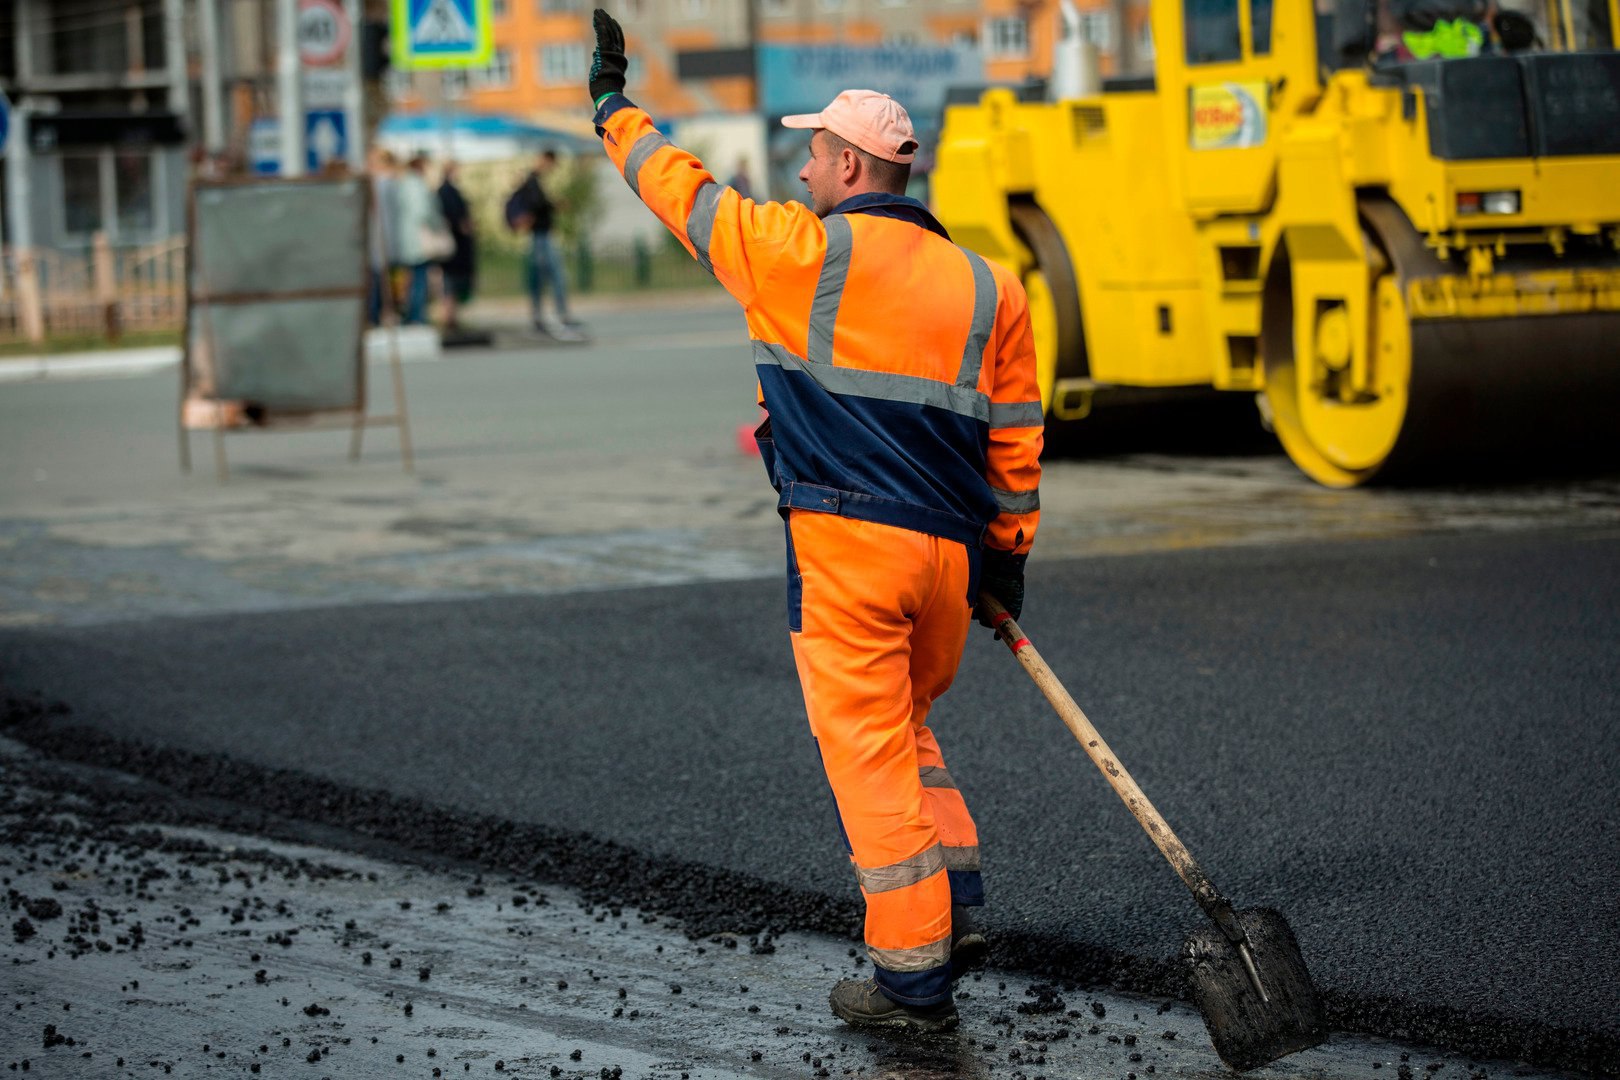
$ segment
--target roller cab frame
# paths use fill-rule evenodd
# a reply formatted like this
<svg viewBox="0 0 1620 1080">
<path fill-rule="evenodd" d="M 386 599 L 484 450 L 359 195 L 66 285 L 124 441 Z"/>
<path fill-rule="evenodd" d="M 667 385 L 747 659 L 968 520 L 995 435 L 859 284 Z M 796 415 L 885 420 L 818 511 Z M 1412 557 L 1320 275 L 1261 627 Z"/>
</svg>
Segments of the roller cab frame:
<svg viewBox="0 0 1620 1080">
<path fill-rule="evenodd" d="M 1101 387 L 1200 388 L 1253 393 L 1290 457 L 1315 481 L 1344 488 L 1377 480 L 1442 478 L 1535 456 L 1580 466 L 1616 445 L 1607 425 L 1620 401 L 1620 0 L 1556 0 L 1532 15 L 1543 47 L 1517 53 L 1394 62 L 1372 60 L 1381 29 L 1365 0 L 1346 0 L 1331 18 L 1296 0 L 1155 0 L 1151 18 L 1157 60 L 1152 78 L 1104 82 L 1100 94 L 1066 101 L 1027 101 L 1006 87 L 987 90 L 975 104 L 948 106 L 932 187 L 936 212 L 957 241 L 1019 272 L 1029 295 L 1048 422 L 1082 420 Z"/>
</svg>

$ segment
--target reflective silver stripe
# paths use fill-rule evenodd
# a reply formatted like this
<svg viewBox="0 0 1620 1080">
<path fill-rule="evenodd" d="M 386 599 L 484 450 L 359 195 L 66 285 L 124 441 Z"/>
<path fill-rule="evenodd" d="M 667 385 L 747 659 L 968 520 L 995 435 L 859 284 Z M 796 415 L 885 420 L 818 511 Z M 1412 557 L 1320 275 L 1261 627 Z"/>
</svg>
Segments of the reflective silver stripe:
<svg viewBox="0 0 1620 1080">
<path fill-rule="evenodd" d="M 1038 489 L 1014 492 L 992 487 L 1000 511 L 1007 513 L 1029 513 L 1040 509 Z"/>
<path fill-rule="evenodd" d="M 917 376 L 812 363 L 796 356 L 781 345 L 754 340 L 753 344 L 755 364 L 770 364 L 790 370 L 803 372 L 824 389 L 835 394 L 932 406 L 987 423 L 990 407 L 987 396 L 973 389 L 956 386 Z"/>
<path fill-rule="evenodd" d="M 915 972 L 926 971 L 943 965 L 949 961 L 950 951 L 950 938 L 946 937 L 937 942 L 922 946 L 904 949 L 884 949 L 868 946 L 867 951 L 870 958 L 875 965 L 891 972 Z"/>
<path fill-rule="evenodd" d="M 1041 402 L 1037 400 L 1029 402 L 1006 403 L 990 402 L 989 421 L 991 429 L 1010 428 L 1044 427 L 1044 415 Z"/>
<path fill-rule="evenodd" d="M 919 768 L 922 787 L 929 788 L 957 789 L 956 784 L 945 767 L 923 766 Z"/>
<path fill-rule="evenodd" d="M 886 892 L 916 884 L 944 870 L 946 865 L 941 845 L 936 843 L 933 847 L 907 859 L 881 867 L 871 868 L 856 867 L 857 879 L 864 890 L 869 893 Z"/>
<path fill-rule="evenodd" d="M 955 384 L 972 389 L 978 383 L 984 351 L 994 327 L 997 295 L 994 277 L 984 259 L 975 253 L 962 249 L 969 261 L 974 279 L 974 309 L 961 367 Z"/>
<path fill-rule="evenodd" d="M 833 338 L 836 319 L 847 277 L 852 249 L 852 231 L 848 219 L 839 213 L 825 219 L 827 247 L 810 315 L 807 353 L 809 362 L 831 365 L 833 360 Z"/>
<path fill-rule="evenodd" d="M 712 263 L 709 256 L 709 248 L 721 195 L 726 189 L 711 181 L 699 188 L 690 214 L 687 221 L 687 236 L 693 247 L 700 264 L 706 272 L 713 273 Z"/>
<path fill-rule="evenodd" d="M 944 856 L 947 869 L 957 871 L 980 871 L 980 859 L 978 845 L 957 847 L 944 847 Z"/>
<path fill-rule="evenodd" d="M 661 149 L 673 145 L 668 139 L 655 131 L 642 136 L 631 148 L 624 167 L 624 178 L 633 192 L 640 198 L 638 176 L 640 171 L 654 153 Z"/>
</svg>

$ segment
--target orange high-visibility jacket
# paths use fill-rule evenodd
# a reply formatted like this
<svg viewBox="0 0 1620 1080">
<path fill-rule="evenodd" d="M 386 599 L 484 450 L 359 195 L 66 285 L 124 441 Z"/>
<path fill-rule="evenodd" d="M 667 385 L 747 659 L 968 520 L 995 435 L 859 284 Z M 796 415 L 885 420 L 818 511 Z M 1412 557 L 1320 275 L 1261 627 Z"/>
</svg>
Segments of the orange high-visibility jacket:
<svg viewBox="0 0 1620 1080">
<path fill-rule="evenodd" d="M 900 196 L 869 194 L 850 198 L 822 220 L 801 203 L 756 203 L 717 181 L 694 156 L 669 143 L 644 111 L 618 93 L 602 102 L 595 119 L 609 155 L 636 194 L 745 309 L 767 422 L 760 440 L 784 516 L 790 508 L 839 514 L 1019 554 L 1026 554 L 1036 532 L 1043 416 L 1025 293 L 1013 274 L 956 245 L 921 202 Z"/>
</svg>

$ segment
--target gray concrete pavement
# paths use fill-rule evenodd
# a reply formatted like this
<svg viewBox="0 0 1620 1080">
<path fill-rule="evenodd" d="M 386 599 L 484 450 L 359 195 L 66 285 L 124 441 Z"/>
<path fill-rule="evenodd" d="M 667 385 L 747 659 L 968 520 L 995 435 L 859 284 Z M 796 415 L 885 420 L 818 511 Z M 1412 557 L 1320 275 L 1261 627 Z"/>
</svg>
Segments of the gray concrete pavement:
<svg viewBox="0 0 1620 1080">
<path fill-rule="evenodd" d="M 738 451 L 738 427 L 752 423 L 754 381 L 739 315 L 729 306 L 711 302 L 592 319 L 593 345 L 456 351 L 406 370 L 418 469 L 404 474 L 393 431 L 371 431 L 361 463 L 349 464 L 345 432 L 238 435 L 227 440 L 233 479 L 223 486 L 213 478 L 207 435 L 193 435 L 197 472 L 180 474 L 175 425 L 177 382 L 172 375 L 89 382 L 0 385 L 0 625 L 92 622 L 152 615 L 274 609 L 336 603 L 564 592 L 580 589 L 775 576 L 782 566 L 780 524 L 759 461 Z M 1168 455 L 1139 451 L 1098 461 L 1049 460 L 1043 484 L 1043 523 L 1038 559 L 1475 530 L 1620 523 L 1620 480 L 1614 477 L 1475 489 L 1331 492 L 1307 483 L 1279 453 Z M 386 368 L 373 368 L 372 386 L 387 408 Z"/>
</svg>

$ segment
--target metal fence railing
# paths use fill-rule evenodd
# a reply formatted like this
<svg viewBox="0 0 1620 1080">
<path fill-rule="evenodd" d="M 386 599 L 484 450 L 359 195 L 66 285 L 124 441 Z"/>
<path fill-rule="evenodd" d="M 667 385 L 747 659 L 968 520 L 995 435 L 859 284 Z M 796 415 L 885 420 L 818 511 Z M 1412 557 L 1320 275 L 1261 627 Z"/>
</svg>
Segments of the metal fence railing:
<svg viewBox="0 0 1620 1080">
<path fill-rule="evenodd" d="M 83 340 L 88 347 L 98 340 L 115 341 L 126 334 L 177 333 L 185 318 L 185 238 L 181 235 L 158 243 L 126 248 L 113 247 L 101 234 L 80 251 L 36 249 L 28 253 L 0 250 L 0 347 L 56 339 Z M 673 239 L 562 243 L 569 287 L 574 294 L 625 293 L 645 290 L 718 288 L 713 278 Z M 507 244 L 480 251 L 477 294 L 486 297 L 511 297 L 527 295 L 532 268 L 528 250 Z"/>
<path fill-rule="evenodd" d="M 649 290 L 716 287 L 714 279 L 682 248 L 672 240 L 647 241 L 638 237 L 631 240 L 564 242 L 562 246 L 570 289 L 578 294 L 631 292 Z M 478 294 L 488 297 L 518 296 L 529 292 L 532 271 L 528 249 L 501 248 L 480 253 Z"/>
<path fill-rule="evenodd" d="M 138 247 L 115 248 L 99 233 L 83 251 L 37 249 L 25 253 L 6 249 L 0 256 L 0 341 L 42 341 L 46 337 L 105 337 L 113 340 L 127 332 L 176 330 L 183 324 L 185 305 L 185 242 L 182 236 Z"/>
</svg>

